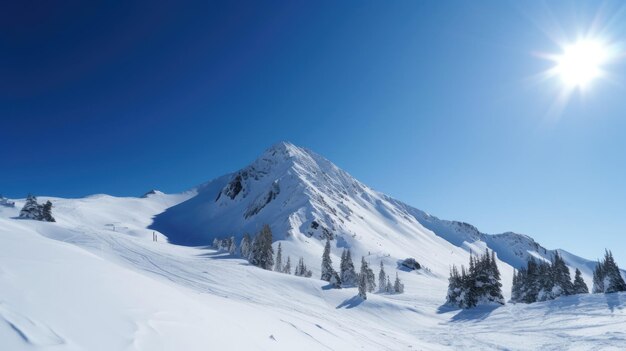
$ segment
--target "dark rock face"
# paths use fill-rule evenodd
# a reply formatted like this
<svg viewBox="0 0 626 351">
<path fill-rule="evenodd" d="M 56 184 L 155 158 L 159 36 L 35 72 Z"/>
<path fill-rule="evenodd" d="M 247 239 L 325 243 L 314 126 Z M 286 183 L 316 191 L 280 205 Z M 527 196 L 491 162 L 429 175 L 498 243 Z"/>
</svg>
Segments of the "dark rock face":
<svg viewBox="0 0 626 351">
<path fill-rule="evenodd" d="M 242 176 L 239 174 L 230 182 L 225 190 L 225 196 L 226 194 L 229 198 L 234 199 L 243 189 L 242 180 Z"/>
<path fill-rule="evenodd" d="M 421 269 L 421 265 L 413 258 L 407 258 L 401 262 L 400 265 L 405 268 L 412 271 L 412 270 L 416 270 Z"/>
</svg>

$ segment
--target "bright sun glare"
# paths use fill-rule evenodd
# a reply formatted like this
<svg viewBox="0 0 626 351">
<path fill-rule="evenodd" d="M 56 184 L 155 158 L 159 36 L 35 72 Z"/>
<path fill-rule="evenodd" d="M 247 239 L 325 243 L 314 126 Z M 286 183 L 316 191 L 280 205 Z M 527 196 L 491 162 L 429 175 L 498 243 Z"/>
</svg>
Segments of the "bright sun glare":
<svg viewBox="0 0 626 351">
<path fill-rule="evenodd" d="M 594 79 L 603 75 L 602 66 L 608 60 L 609 56 L 606 46 L 601 42 L 597 40 L 581 40 L 570 45 L 564 46 L 562 54 L 556 57 L 556 64 L 554 71 L 568 88 L 583 88 Z"/>
</svg>

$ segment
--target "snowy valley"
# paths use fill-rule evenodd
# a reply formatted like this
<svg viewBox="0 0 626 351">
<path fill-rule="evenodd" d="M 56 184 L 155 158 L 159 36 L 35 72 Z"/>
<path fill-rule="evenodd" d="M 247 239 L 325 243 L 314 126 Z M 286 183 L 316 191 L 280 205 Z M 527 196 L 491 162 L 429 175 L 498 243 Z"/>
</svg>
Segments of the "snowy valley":
<svg viewBox="0 0 626 351">
<path fill-rule="evenodd" d="M 509 303 L 514 271 L 523 267 L 530 258 L 550 261 L 557 252 L 573 275 L 577 268 L 591 290 L 595 262 L 565 251 L 546 249 L 527 235 L 513 233 L 487 234 L 466 223 L 443 220 L 369 188 L 321 156 L 284 141 L 271 147 L 250 165 L 177 195 L 153 191 L 139 198 L 95 195 L 77 200 L 39 196 L 39 202 L 51 201 L 55 223 L 18 218 L 26 199 L 11 199 L 15 206 L 0 206 L 0 350 L 281 350 L 404 350 L 505 349 L 509 350 L 622 349 L 626 343 L 626 293 L 573 295 L 531 304 Z M 445 304 L 451 266 L 467 265 L 471 253 L 479 253 L 492 249 L 502 277 L 505 306 L 487 305 L 463 310 Z M 337 270 L 343 250 L 349 248 L 356 266 L 363 257 L 377 274 L 381 261 L 389 275 L 397 274 L 405 285 L 404 294 L 370 293 L 365 301 L 357 297 L 357 288 L 331 289 L 327 282 L 320 280 L 322 251 L 328 240 L 333 264 Z M 267 223 L 272 230 L 274 252 L 280 243 L 284 260 L 289 256 L 293 266 L 301 257 L 312 271 L 311 279 L 256 268 L 237 255 L 211 247 L 214 241 L 233 237 L 238 246 L 245 234 L 255 235 Z M 400 264 L 405 259 L 414 258 L 421 268 L 411 271 Z"/>
</svg>

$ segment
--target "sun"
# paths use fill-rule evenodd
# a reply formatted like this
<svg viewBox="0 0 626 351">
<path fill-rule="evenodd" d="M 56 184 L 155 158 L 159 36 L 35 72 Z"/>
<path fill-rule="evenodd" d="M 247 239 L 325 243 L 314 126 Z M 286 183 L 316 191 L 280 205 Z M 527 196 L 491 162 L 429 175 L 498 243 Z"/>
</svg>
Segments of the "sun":
<svg viewBox="0 0 626 351">
<path fill-rule="evenodd" d="M 609 51 L 606 45 L 600 40 L 584 39 L 571 44 L 564 45 L 561 54 L 555 57 L 555 65 L 553 69 L 553 73 L 560 78 L 565 87 L 571 89 L 577 88 L 582 89 L 595 79 L 603 76 L 603 65 L 609 60 Z"/>
</svg>

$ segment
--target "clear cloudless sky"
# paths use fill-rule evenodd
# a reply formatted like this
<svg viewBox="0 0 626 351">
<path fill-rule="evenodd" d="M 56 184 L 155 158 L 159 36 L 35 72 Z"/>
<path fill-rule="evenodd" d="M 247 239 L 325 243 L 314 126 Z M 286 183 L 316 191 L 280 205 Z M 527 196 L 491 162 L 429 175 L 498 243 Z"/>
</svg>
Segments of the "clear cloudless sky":
<svg viewBox="0 0 626 351">
<path fill-rule="evenodd" d="M 603 28 L 602 35 L 620 46 L 626 38 L 626 14 L 621 1 L 514 1 L 490 1 L 62 1 L 15 1 L 3 4 L 0 16 L 0 193 L 19 199 L 28 193 L 76 198 L 97 192 L 130 197 L 154 188 L 175 193 L 246 165 L 271 144 L 285 139 L 320 153 L 372 187 L 440 217 L 466 221 L 489 233 L 512 231 L 527 233 L 549 248 L 560 247 L 592 259 L 601 256 L 605 247 L 612 249 L 622 266 L 626 266 L 626 64 L 619 59 L 607 66 L 607 79 L 597 80 L 583 93 L 574 93 L 558 116 L 548 113 L 559 92 L 559 83 L 535 78 L 553 65 L 536 53 L 560 52 L 555 38 L 574 39 L 594 26 Z"/>
</svg>

